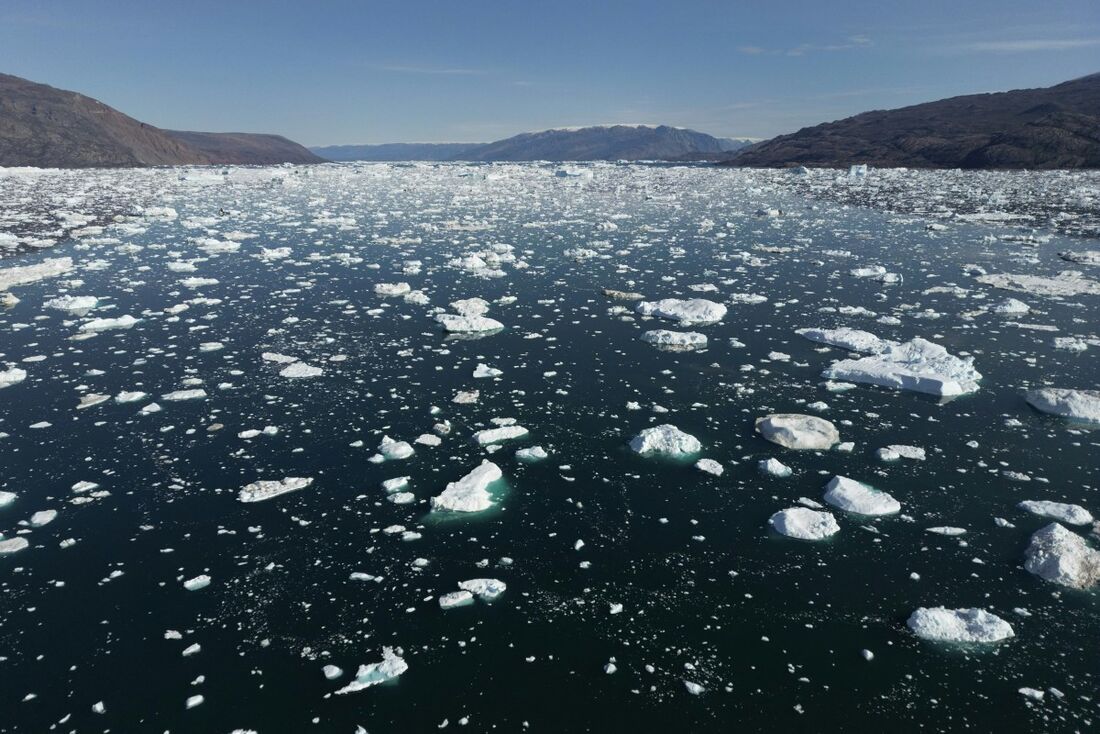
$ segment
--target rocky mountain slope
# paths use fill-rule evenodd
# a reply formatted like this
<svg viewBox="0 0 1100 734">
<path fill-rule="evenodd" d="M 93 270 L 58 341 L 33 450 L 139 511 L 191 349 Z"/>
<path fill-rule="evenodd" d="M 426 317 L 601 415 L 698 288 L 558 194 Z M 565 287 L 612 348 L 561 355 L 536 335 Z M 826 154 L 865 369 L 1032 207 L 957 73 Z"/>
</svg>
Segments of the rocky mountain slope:
<svg viewBox="0 0 1100 734">
<path fill-rule="evenodd" d="M 842 167 L 863 163 L 880 167 L 1026 169 L 1100 168 L 1100 73 L 1050 87 L 961 96 L 893 110 L 868 112 L 774 138 L 742 150 L 728 161 L 729 165 L 764 167 L 796 166 Z"/>
</svg>

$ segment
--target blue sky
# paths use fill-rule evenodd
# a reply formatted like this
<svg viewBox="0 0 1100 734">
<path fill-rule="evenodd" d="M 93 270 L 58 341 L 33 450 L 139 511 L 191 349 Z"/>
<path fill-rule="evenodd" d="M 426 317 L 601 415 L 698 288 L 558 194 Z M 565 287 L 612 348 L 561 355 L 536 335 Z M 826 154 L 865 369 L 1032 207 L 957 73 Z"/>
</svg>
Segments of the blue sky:
<svg viewBox="0 0 1100 734">
<path fill-rule="evenodd" d="M 86 93 L 156 126 L 198 130 L 277 132 L 307 144 L 490 140 L 527 130 L 608 122 L 667 123 L 727 136 L 766 137 L 870 109 L 895 107 L 965 93 L 1047 85 L 1100 70 L 1100 0 L 928 0 L 717 2 L 685 0 L 480 2 L 476 0 L 377 2 L 220 0 L 37 2 L 5 0 L 0 5 L 0 71 Z"/>
</svg>

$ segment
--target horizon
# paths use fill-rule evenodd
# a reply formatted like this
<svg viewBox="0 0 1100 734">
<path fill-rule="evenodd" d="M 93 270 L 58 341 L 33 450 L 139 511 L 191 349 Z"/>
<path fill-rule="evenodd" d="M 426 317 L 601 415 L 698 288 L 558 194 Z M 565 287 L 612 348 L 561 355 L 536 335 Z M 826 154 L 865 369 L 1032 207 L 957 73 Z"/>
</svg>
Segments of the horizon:
<svg viewBox="0 0 1100 734">
<path fill-rule="evenodd" d="M 308 7 L 221 5 L 205 0 L 180 8 L 154 7 L 132 1 L 104 4 L 62 2 L 48 5 L 16 0 L 0 12 L 0 67 L 7 73 L 93 97 L 137 119 L 164 129 L 274 133 L 309 146 L 488 142 L 527 132 L 611 124 L 607 120 L 643 119 L 725 138 L 760 140 L 874 109 L 890 109 L 959 95 L 1048 86 L 1096 72 L 1096 54 L 1100 46 L 1100 12 L 1083 0 L 1065 0 L 1040 9 L 1020 0 L 999 3 L 983 0 L 963 7 L 939 0 L 914 8 L 880 7 L 864 0 L 838 8 L 823 8 L 800 1 L 776 7 L 753 3 L 747 9 L 700 1 L 670 8 L 654 2 L 610 2 L 595 8 L 569 1 L 540 9 L 506 5 L 463 7 L 441 2 L 385 3 L 365 7 L 339 0 Z"/>
</svg>

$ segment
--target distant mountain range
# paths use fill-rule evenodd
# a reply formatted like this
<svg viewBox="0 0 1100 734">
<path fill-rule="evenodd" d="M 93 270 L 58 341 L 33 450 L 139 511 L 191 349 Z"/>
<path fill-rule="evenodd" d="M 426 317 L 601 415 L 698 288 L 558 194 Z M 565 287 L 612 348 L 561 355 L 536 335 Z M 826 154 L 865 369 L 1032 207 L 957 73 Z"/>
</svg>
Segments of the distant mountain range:
<svg viewBox="0 0 1100 734">
<path fill-rule="evenodd" d="M 618 124 L 572 128 L 560 128 L 521 134 L 491 143 L 399 144 L 315 147 L 310 150 L 318 155 L 331 160 L 363 160 L 386 161 L 402 160 L 523 161 L 541 160 L 558 161 L 605 160 L 678 160 L 719 159 L 746 145 L 749 141 L 725 139 L 688 129 L 664 126 Z"/>
<path fill-rule="evenodd" d="M 962 96 L 886 111 L 873 111 L 773 138 L 740 151 L 725 164 L 738 166 L 771 167 L 793 166 L 842 167 L 863 163 L 880 167 L 1023 169 L 1100 168 L 1100 73 L 1044 88 Z"/>
<path fill-rule="evenodd" d="M 314 163 L 323 161 L 305 148 L 281 136 L 240 133 L 203 133 L 163 130 L 136 120 L 90 97 L 0 73 L 0 166 L 25 166 L 75 168 L 203 164 L 231 164 Z"/>
<path fill-rule="evenodd" d="M 404 143 L 306 148 L 279 135 L 177 131 L 157 128 L 134 119 L 90 97 L 0 73 L 0 165 L 75 168 L 203 164 L 298 164 L 355 160 L 392 161 L 404 160 L 453 161 L 714 160 L 730 166 L 773 167 L 799 166 L 842 167 L 860 163 L 880 167 L 1021 169 L 1100 168 L 1100 73 L 1045 88 L 962 96 L 892 110 L 868 112 L 756 143 L 714 137 L 694 130 L 661 125 L 609 125 L 554 129 L 526 133 L 489 143 Z"/>
</svg>

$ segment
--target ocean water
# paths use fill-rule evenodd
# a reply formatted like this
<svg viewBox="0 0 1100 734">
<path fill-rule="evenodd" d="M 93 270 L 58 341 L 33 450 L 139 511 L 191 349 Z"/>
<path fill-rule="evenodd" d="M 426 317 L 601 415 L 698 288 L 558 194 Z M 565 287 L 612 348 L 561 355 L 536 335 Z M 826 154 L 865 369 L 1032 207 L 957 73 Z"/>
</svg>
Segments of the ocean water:
<svg viewBox="0 0 1100 734">
<path fill-rule="evenodd" d="M 1100 512 L 1100 433 L 1032 409 L 1023 396 L 1032 387 L 1100 388 L 1100 294 L 1049 295 L 996 289 L 975 279 L 978 272 L 1052 276 L 1073 269 L 1098 282 L 1100 267 L 1066 262 L 1058 253 L 1100 249 L 1088 236 L 1071 236 L 1058 210 L 1027 228 L 950 216 L 933 173 L 914 174 L 904 215 L 810 195 L 790 173 L 637 165 L 446 165 L 75 172 L 0 176 L 4 225 L 25 252 L 0 262 L 2 268 L 72 257 L 69 271 L 11 289 L 21 301 L 0 312 L 0 366 L 21 368 L 26 378 L 0 390 L 0 489 L 18 496 L 0 510 L 0 532 L 30 546 L 0 558 L 0 731 L 390 732 L 456 728 L 468 731 L 1085 731 L 1096 727 L 1100 617 L 1095 594 L 1054 585 L 1022 568 L 1030 534 L 1051 522 L 1016 508 L 1021 500 L 1057 500 Z M 805 328 L 854 327 L 894 341 L 923 337 L 972 362 L 982 376 L 978 391 L 952 399 L 862 384 L 841 393 L 824 389 L 822 371 L 851 354 L 795 334 Z M 769 528 L 771 514 L 821 496 L 835 474 L 885 489 L 902 504 L 900 514 L 872 518 L 831 509 L 841 531 L 823 542 L 792 540 Z M 1011 623 L 1016 636 L 996 644 L 942 644 L 916 638 L 905 622 L 917 607 L 984 608 Z M 756 434 L 754 420 L 772 413 L 809 413 L 833 422 L 852 451 L 783 449 Z M 635 314 L 635 302 L 607 298 L 604 287 L 660 298 L 704 298 L 728 306 L 720 323 L 688 326 Z M 483 513 L 432 513 L 429 500 L 488 458 L 503 471 Z M 642 429 L 668 423 L 698 438 L 703 450 L 680 460 L 636 455 L 627 444 Z M 504 329 L 480 335 L 447 335 L 433 317 L 457 300 L 477 297 Z M 508 586 L 499 598 L 444 611 L 437 599 L 473 578 L 497 578 Z M 408 668 L 389 682 L 338 696 L 360 665 L 381 662 L 389 647 Z M 642 332 L 661 328 L 706 334 L 707 349 L 672 353 L 641 341 Z M 261 502 L 237 501 L 245 484 L 287 477 L 312 477 L 311 486 Z M 530 433 L 490 451 L 472 439 L 496 419 L 513 419 Z M 319 376 L 289 379 L 263 353 L 283 354 L 323 370 Z M 413 445 L 411 458 L 371 462 L 384 435 Z M 1013 192 L 1058 187 L 1057 173 L 1009 176 Z M 880 461 L 875 451 L 896 443 L 924 448 L 926 460 Z M 61 295 L 98 297 L 96 308 L 75 314 L 45 304 Z M 412 504 L 390 503 L 381 482 L 406 475 Z M 762 475 L 756 463 L 774 456 L 794 470 L 789 479 Z M 405 283 L 424 297 L 378 296 L 375 285 Z M 131 327 L 81 331 L 93 319 L 137 318 Z M 1032 310 L 1009 316 L 989 310 L 1011 296 Z M 899 276 L 890 283 L 849 273 L 875 265 Z M 1013 198 L 990 196 L 985 211 L 1012 213 Z M 162 395 L 202 387 L 206 397 L 173 403 Z M 58 517 L 40 528 L 25 524 L 34 512 L 53 509 Z M 520 462 L 515 450 L 540 445 L 550 457 Z M 692 466 L 698 457 L 722 463 L 717 478 Z M 204 573 L 211 585 L 189 592 L 182 583 Z M 1071 183 L 1078 204 L 1095 179 Z M 939 525 L 966 529 L 959 537 L 927 532 Z M 479 363 L 502 371 L 498 377 L 474 378 Z M 1018 693 L 1023 686 L 1047 692 L 1041 702 Z M 242 438 L 239 433 L 268 426 L 278 433 Z M 457 393 L 475 390 L 476 403 L 454 403 Z M 343 677 L 327 681 L 323 666 L 340 666 Z M 1077 349 L 1056 348 L 1054 338 L 1073 337 Z M 111 399 L 77 409 L 88 394 Z M 1072 528 L 1095 544 L 1090 525 Z M 439 446 L 413 442 L 435 432 Z M 124 391 L 148 396 L 120 404 Z"/>
</svg>

